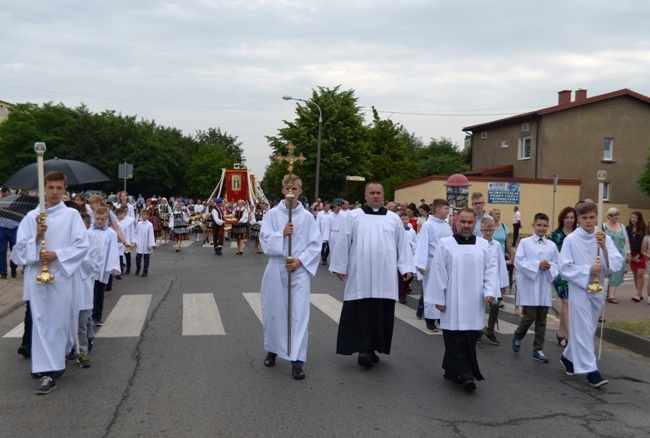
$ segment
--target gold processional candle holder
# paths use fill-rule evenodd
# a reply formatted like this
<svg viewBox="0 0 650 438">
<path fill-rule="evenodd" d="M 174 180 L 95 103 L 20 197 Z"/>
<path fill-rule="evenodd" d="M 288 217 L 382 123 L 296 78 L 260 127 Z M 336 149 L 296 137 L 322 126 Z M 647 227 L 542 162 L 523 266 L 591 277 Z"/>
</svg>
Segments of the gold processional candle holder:
<svg viewBox="0 0 650 438">
<path fill-rule="evenodd" d="M 43 157 L 46 150 L 46 144 L 43 142 L 35 142 L 34 149 L 37 155 L 38 182 L 39 186 L 39 204 L 40 212 L 39 223 L 43 223 L 46 222 L 47 215 L 45 211 L 44 174 L 44 168 Z M 49 282 L 53 284 L 55 277 L 50 271 L 47 261 L 42 261 L 42 269 L 40 274 L 35 278 L 38 284 Z M 47 253 L 45 236 L 42 237 L 41 244 L 41 248 L 40 252 L 41 256 Z"/>
<path fill-rule="evenodd" d="M 602 225 L 601 218 L 603 208 L 604 188 L 604 183 L 607 178 L 607 172 L 604 170 L 598 170 L 596 176 L 599 183 L 598 190 L 598 216 L 596 238 L 597 252 L 595 265 L 601 267 L 601 262 L 598 243 L 599 239 L 605 238 L 605 234 L 602 230 Z M 595 276 L 592 282 L 588 286 L 587 291 L 590 293 L 597 293 L 602 294 L 603 289 L 600 283 L 600 276 Z"/>
</svg>

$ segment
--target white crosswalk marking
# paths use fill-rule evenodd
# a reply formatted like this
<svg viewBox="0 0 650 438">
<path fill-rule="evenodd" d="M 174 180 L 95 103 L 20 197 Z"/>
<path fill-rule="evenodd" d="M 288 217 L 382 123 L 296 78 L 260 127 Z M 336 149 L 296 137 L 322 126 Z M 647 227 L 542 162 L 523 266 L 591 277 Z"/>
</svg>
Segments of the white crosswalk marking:
<svg viewBox="0 0 650 438">
<path fill-rule="evenodd" d="M 435 332 L 427 331 L 424 319 L 418 319 L 415 314 L 415 310 L 403 304 L 397 303 L 395 307 L 395 316 L 399 319 L 424 333 L 428 335 L 440 335 L 443 333 L 441 331 Z"/>
<path fill-rule="evenodd" d="M 152 298 L 152 294 L 143 294 L 139 295 L 123 295 L 109 315 L 104 324 L 97 332 L 96 337 L 108 338 L 109 337 L 137 337 L 140 333 L 146 317 L 150 302 Z"/>
<path fill-rule="evenodd" d="M 260 293 L 243 293 L 244 298 L 246 299 L 250 306 L 253 310 L 260 322 L 262 322 L 262 313 L 261 298 Z"/>
<path fill-rule="evenodd" d="M 194 240 L 184 240 L 186 241 L 181 241 L 181 247 L 184 248 L 188 247 L 194 243 Z"/>
<path fill-rule="evenodd" d="M 182 336 L 210 335 L 225 335 L 225 331 L 214 296 L 210 293 L 183 294 L 183 311 Z"/>
<path fill-rule="evenodd" d="M 5 338 L 20 338 L 23 336 L 24 330 L 24 323 L 22 322 L 19 324 L 14 328 L 2 337 Z"/>
<path fill-rule="evenodd" d="M 334 298 L 328 294 L 310 294 L 310 302 L 320 310 L 332 319 L 335 323 L 339 324 L 342 307 L 342 303 Z"/>
</svg>

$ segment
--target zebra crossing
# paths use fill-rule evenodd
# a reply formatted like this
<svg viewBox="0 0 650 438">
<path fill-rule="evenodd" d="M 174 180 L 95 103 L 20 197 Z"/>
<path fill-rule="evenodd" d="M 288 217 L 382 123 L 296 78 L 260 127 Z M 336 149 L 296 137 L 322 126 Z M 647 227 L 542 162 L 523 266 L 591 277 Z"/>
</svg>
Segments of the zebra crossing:
<svg viewBox="0 0 650 438">
<path fill-rule="evenodd" d="M 96 329 L 96 338 L 121 338 L 138 337 L 142 331 L 152 299 L 152 294 L 134 294 L 121 296 L 115 306 L 108 315 L 102 327 Z M 228 334 L 213 293 L 185 293 L 183 297 L 182 316 L 182 336 L 220 336 Z M 311 304 L 338 325 L 343 303 L 329 294 L 319 293 L 312 293 L 310 297 Z M 415 311 L 410 307 L 397 303 L 395 309 L 395 318 L 406 324 L 411 328 L 430 336 L 440 335 L 441 332 L 431 332 L 427 330 L 424 321 L 415 317 Z M 260 292 L 244 292 L 242 296 L 258 320 L 262 323 L 262 310 Z M 500 319 L 497 332 L 503 334 L 512 334 L 517 326 L 513 324 Z M 18 338 L 23 336 L 23 322 L 5 334 L 2 338 Z M 416 300 L 420 298 L 416 295 L 411 295 Z"/>
</svg>

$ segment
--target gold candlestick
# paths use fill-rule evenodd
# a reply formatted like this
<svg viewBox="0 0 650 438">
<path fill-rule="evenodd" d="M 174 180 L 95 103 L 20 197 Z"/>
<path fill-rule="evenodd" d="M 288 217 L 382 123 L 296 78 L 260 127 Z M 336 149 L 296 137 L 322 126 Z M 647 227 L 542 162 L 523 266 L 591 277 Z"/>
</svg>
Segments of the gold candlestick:
<svg viewBox="0 0 650 438">
<path fill-rule="evenodd" d="M 38 173 L 39 195 L 40 216 L 39 223 L 45 223 L 47 215 L 45 212 L 45 197 L 44 168 L 43 157 L 46 150 L 46 144 L 43 142 L 35 142 L 34 149 L 37 155 L 37 169 Z M 36 279 L 38 284 L 45 282 L 54 282 L 54 275 L 50 273 L 48 263 L 42 260 L 42 270 Z M 47 254 L 45 236 L 42 237 L 40 255 Z"/>
</svg>

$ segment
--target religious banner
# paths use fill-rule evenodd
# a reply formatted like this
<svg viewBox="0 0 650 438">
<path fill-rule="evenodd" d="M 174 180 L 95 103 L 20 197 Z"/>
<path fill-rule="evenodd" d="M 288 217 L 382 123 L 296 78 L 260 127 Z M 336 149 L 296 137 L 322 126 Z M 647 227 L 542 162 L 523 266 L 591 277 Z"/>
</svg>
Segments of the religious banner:
<svg viewBox="0 0 650 438">
<path fill-rule="evenodd" d="M 492 182 L 488 182 L 488 204 L 520 204 L 520 183 Z"/>
<path fill-rule="evenodd" d="M 225 180 L 225 199 L 229 202 L 235 202 L 241 199 L 248 202 L 248 188 L 247 169 L 226 169 Z"/>
</svg>

